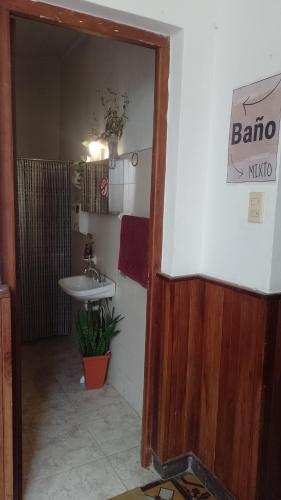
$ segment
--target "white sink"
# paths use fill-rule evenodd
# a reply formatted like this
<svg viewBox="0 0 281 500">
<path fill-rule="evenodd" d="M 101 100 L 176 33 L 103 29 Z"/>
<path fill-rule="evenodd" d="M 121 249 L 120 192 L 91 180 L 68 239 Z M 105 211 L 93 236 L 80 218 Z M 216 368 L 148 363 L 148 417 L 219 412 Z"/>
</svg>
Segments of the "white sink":
<svg viewBox="0 0 281 500">
<path fill-rule="evenodd" d="M 95 279 L 85 275 L 81 275 L 79 276 L 74 276 L 63 278 L 59 280 L 59 284 L 64 291 L 64 292 L 80 301 L 95 301 L 106 298 L 112 298 L 115 294 L 115 283 L 106 276 L 104 282 L 100 283 Z"/>
</svg>

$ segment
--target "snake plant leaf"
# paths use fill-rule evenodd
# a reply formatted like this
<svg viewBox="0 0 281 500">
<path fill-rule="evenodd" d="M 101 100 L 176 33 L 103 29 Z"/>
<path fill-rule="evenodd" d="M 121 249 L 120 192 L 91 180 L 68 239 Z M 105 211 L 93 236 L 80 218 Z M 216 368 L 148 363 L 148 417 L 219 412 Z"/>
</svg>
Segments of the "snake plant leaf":
<svg viewBox="0 0 281 500">
<path fill-rule="evenodd" d="M 113 337 L 114 337 L 121 332 L 117 327 L 118 323 L 125 318 L 119 314 L 115 317 L 115 308 L 110 309 L 107 299 L 106 301 L 101 301 L 97 310 L 90 306 L 86 311 L 85 306 L 77 312 L 76 323 L 76 327 L 79 343 L 79 348 L 82 356 L 86 357 L 95 356 L 100 356 L 106 354 L 110 349 L 110 344 Z"/>
</svg>

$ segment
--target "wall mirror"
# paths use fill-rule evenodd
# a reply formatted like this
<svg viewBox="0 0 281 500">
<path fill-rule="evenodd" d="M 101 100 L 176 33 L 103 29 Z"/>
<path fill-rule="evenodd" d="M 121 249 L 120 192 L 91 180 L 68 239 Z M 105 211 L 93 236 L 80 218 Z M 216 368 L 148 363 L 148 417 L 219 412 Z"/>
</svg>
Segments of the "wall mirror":
<svg viewBox="0 0 281 500">
<path fill-rule="evenodd" d="M 129 213 L 133 213 L 136 207 L 137 201 L 136 183 L 137 177 L 137 171 L 131 160 L 127 158 L 120 158 L 114 161 L 114 168 L 110 168 L 111 166 L 108 159 L 78 164 L 80 166 L 74 170 L 73 178 L 74 180 L 73 184 L 80 189 L 78 197 L 76 196 L 75 202 L 80 203 L 82 212 L 93 213 L 102 215 L 111 214 L 118 214 L 122 212 Z"/>
<path fill-rule="evenodd" d="M 109 175 L 108 160 L 103 160 L 101 161 L 96 161 L 85 163 L 83 163 L 81 193 L 81 207 L 84 212 L 87 212 L 99 214 L 109 214 Z"/>
<path fill-rule="evenodd" d="M 80 164 L 78 169 L 80 177 L 79 181 L 81 210 L 85 212 L 99 214 L 118 214 L 124 210 L 124 163 L 127 160 L 119 159 L 115 161 L 115 168 L 110 168 L 108 159 L 95 161 Z M 77 176 L 77 170 L 73 174 Z"/>
</svg>

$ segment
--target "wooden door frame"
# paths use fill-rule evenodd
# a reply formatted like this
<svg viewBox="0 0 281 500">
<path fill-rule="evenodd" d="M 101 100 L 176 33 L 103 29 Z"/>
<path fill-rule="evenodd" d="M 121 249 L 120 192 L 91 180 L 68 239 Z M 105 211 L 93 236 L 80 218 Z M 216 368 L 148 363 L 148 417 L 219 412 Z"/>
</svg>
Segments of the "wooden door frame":
<svg viewBox="0 0 281 500">
<path fill-rule="evenodd" d="M 3 282 L 9 286 L 13 301 L 13 332 L 14 348 L 13 353 L 15 386 L 14 391 L 14 433 L 18 438 L 15 449 L 15 468 L 21 470 L 21 424 L 18 418 L 21 412 L 20 373 L 20 339 L 16 311 L 16 295 L 15 204 L 13 133 L 12 83 L 11 70 L 10 15 L 15 15 L 53 24 L 85 33 L 109 38 L 154 49 L 156 50 L 154 112 L 154 125 L 150 212 L 149 263 L 149 281 L 147 307 L 146 345 L 145 362 L 144 395 L 142 426 L 142 465 L 147 466 L 151 461 L 154 406 L 155 369 L 157 361 L 155 355 L 157 351 L 158 283 L 157 273 L 161 270 L 164 199 L 167 128 L 168 88 L 170 47 L 169 38 L 161 35 L 93 16 L 54 6 L 29 0 L 2 0 L 0 8 L 0 108 L 1 112 L 0 125 L 0 169 L 1 175 L 0 192 L 0 272 Z M 20 498 L 20 481 L 16 479 L 16 492 L 14 498 Z"/>
</svg>

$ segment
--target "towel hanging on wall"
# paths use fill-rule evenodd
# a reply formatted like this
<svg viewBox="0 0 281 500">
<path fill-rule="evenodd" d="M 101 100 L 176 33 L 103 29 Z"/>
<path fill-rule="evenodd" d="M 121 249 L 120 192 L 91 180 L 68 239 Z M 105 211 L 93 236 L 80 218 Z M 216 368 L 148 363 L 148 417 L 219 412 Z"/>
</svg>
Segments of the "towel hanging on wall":
<svg viewBox="0 0 281 500">
<path fill-rule="evenodd" d="M 122 273 L 140 284 L 147 289 L 148 281 L 148 244 L 149 224 L 149 220 L 148 218 L 124 215 L 121 222 L 120 244 L 118 268 Z"/>
</svg>

